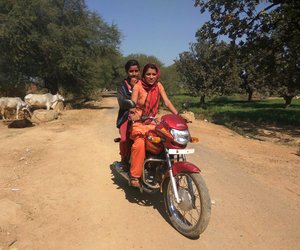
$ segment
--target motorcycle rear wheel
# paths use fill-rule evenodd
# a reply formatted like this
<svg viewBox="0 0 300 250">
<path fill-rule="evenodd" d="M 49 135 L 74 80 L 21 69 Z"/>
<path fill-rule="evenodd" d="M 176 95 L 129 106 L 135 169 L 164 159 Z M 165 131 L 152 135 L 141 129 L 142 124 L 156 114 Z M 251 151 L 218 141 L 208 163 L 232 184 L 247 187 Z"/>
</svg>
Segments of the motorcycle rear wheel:
<svg viewBox="0 0 300 250">
<path fill-rule="evenodd" d="M 211 202 L 208 190 L 206 186 L 205 182 L 200 173 L 179 173 L 175 176 L 179 197 L 182 201 L 177 203 L 174 195 L 172 185 L 170 179 L 166 180 L 163 190 L 164 201 L 166 210 L 172 225 L 182 234 L 190 238 L 198 238 L 201 233 L 205 230 L 208 225 L 210 219 L 211 211 Z"/>
</svg>

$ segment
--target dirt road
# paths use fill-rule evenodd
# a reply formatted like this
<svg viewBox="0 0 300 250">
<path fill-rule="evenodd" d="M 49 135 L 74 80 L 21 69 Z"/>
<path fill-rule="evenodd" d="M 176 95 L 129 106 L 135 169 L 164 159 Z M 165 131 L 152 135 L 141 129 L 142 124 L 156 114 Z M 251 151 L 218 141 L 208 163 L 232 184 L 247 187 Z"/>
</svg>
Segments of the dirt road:
<svg viewBox="0 0 300 250">
<path fill-rule="evenodd" d="M 65 110 L 58 120 L 26 129 L 9 129 L 0 123 L 0 249 L 199 249 L 203 250 L 208 249 L 299 249 L 300 235 L 300 157 L 295 154 L 295 148 L 244 138 L 233 132 L 220 126 L 200 121 L 190 124 L 192 135 L 200 138 L 200 142 L 193 145 L 197 153 L 187 159 L 199 166 L 209 189 L 213 204 L 211 221 L 206 231 L 196 240 L 191 240 L 178 233 L 167 221 L 161 194 L 150 196 L 128 187 L 126 182 L 112 175 L 109 166 L 112 162 L 119 159 L 118 145 L 113 143 L 113 138 L 119 135 L 114 125 L 117 112 L 117 103 L 115 98 L 104 98 L 102 108 L 97 110 Z"/>
</svg>

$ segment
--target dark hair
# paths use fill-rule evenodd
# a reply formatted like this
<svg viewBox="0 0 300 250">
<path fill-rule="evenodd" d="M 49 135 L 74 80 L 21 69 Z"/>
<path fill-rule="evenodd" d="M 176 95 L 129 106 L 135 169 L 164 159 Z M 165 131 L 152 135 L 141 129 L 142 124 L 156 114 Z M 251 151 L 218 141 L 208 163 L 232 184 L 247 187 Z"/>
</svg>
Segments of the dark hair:
<svg viewBox="0 0 300 250">
<path fill-rule="evenodd" d="M 155 64 L 149 63 L 145 65 L 143 69 L 142 76 L 143 77 L 144 77 L 146 73 L 149 68 L 156 70 L 157 74 L 159 74 L 159 70 L 157 66 Z"/>
<path fill-rule="evenodd" d="M 125 71 L 127 72 L 131 66 L 137 66 L 139 70 L 140 68 L 140 66 L 138 61 L 133 59 L 130 60 L 129 59 L 125 65 Z"/>
</svg>

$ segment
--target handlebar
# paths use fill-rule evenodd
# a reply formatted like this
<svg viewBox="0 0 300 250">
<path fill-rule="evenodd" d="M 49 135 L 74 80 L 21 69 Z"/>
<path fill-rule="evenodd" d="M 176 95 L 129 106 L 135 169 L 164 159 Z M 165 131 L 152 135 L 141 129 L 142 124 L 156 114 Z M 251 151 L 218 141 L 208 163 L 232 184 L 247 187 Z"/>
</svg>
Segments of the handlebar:
<svg viewBox="0 0 300 250">
<path fill-rule="evenodd" d="M 144 122 L 147 120 L 151 120 L 155 122 L 157 124 L 155 125 L 159 124 L 159 122 L 155 117 L 151 116 L 142 116 L 139 121 Z"/>
</svg>

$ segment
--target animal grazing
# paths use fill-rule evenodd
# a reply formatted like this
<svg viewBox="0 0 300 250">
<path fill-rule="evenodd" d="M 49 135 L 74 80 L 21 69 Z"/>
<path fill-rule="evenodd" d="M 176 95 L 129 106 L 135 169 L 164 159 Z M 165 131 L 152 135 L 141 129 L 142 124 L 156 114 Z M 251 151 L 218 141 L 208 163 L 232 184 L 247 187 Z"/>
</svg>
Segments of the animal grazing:
<svg viewBox="0 0 300 250">
<path fill-rule="evenodd" d="M 25 102 L 31 107 L 37 107 L 42 108 L 46 107 L 48 111 L 50 108 L 54 109 L 56 105 L 59 101 L 64 101 L 64 97 L 59 94 L 53 95 L 49 93 L 45 94 L 29 94 L 24 97 Z"/>
<path fill-rule="evenodd" d="M 5 114 L 5 110 L 7 109 L 11 109 L 9 110 L 15 109 L 16 111 L 16 119 L 19 119 L 19 111 L 22 110 L 27 109 L 28 111 L 28 106 L 21 98 L 17 97 L 1 97 L 0 100 L 0 112 L 4 121 L 6 119 Z"/>
</svg>

